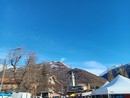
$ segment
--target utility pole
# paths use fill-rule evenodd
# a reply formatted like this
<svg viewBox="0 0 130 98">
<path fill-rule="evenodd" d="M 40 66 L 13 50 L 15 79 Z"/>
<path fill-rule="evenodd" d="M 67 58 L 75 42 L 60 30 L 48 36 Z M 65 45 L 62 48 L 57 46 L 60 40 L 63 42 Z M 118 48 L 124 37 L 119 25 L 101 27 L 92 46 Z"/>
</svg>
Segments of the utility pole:
<svg viewBox="0 0 130 98">
<path fill-rule="evenodd" d="M 5 73 L 6 67 L 7 67 L 6 63 L 6 59 L 5 57 L 3 68 L 3 73 L 1 81 L 0 92 L 1 92 L 3 84 Z"/>
</svg>

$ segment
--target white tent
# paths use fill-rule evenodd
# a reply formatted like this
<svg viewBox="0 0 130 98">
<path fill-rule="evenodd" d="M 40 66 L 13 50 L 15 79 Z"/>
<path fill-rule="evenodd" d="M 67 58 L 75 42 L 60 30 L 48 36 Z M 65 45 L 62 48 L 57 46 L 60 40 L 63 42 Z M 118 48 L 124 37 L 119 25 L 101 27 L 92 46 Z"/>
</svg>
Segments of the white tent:
<svg viewBox="0 0 130 98">
<path fill-rule="evenodd" d="M 92 92 L 92 95 L 99 95 L 114 94 L 130 94 L 130 79 L 127 78 L 120 75 L 119 74 L 116 78 L 109 83 L 98 89 Z"/>
<path fill-rule="evenodd" d="M 12 97 L 10 98 L 31 98 L 31 94 L 30 93 L 22 92 L 18 92 L 20 93 L 13 92 Z"/>
<path fill-rule="evenodd" d="M 105 84 L 100 87 L 101 88 L 102 88 L 109 83 L 108 80 Z"/>
</svg>

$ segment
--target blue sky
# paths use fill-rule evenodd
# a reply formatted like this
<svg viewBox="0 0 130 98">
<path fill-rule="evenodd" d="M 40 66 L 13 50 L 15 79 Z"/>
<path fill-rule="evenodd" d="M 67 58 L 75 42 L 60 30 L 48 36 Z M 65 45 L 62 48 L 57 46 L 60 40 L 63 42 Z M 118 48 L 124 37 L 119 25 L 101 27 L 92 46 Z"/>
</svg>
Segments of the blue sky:
<svg viewBox="0 0 130 98">
<path fill-rule="evenodd" d="M 74 68 L 81 68 L 91 72 L 98 75 L 103 71 L 117 64 L 125 64 L 130 62 L 130 4 L 130 0 L 70 0 L 1 0 L 0 3 L 0 47 L 1 45 L 0 52 L 0 57 L 3 58 L 7 52 L 11 49 L 19 47 L 24 47 L 28 50 L 35 51 L 38 56 L 39 62 L 44 61 L 61 61 L 68 65 Z"/>
</svg>

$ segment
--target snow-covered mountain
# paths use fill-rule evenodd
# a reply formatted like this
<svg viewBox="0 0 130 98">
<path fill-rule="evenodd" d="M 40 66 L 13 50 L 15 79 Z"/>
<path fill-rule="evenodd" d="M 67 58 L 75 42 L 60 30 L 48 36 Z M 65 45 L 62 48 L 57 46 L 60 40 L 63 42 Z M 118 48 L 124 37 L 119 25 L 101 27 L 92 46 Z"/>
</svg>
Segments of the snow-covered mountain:
<svg viewBox="0 0 130 98">
<path fill-rule="evenodd" d="M 119 65 L 117 65 L 115 66 L 110 69 L 109 70 L 110 71 L 112 71 L 113 77 L 115 77 L 119 74 L 121 74 L 122 69 L 121 68 L 123 67 L 125 72 L 127 73 L 129 78 L 130 78 L 130 63 L 127 64 Z M 106 79 L 108 79 L 108 70 L 107 70 L 105 71 L 101 74 L 100 73 L 100 77 L 102 77 Z"/>
</svg>

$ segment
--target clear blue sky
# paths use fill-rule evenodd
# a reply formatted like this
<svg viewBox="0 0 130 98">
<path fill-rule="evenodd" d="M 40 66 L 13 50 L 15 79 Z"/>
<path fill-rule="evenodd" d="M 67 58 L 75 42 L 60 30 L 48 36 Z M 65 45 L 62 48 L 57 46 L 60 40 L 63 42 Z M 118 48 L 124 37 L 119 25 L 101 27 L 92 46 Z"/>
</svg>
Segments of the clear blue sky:
<svg viewBox="0 0 130 98">
<path fill-rule="evenodd" d="M 19 47 L 24 47 L 28 50 L 34 51 L 38 54 L 39 61 L 61 61 L 68 65 L 73 67 L 82 68 L 91 72 L 98 74 L 106 68 L 112 67 L 116 64 L 124 64 L 130 62 L 130 4 L 130 0 L 1 0 L 0 3 L 0 53 L 1 57 L 11 49 Z"/>
</svg>

